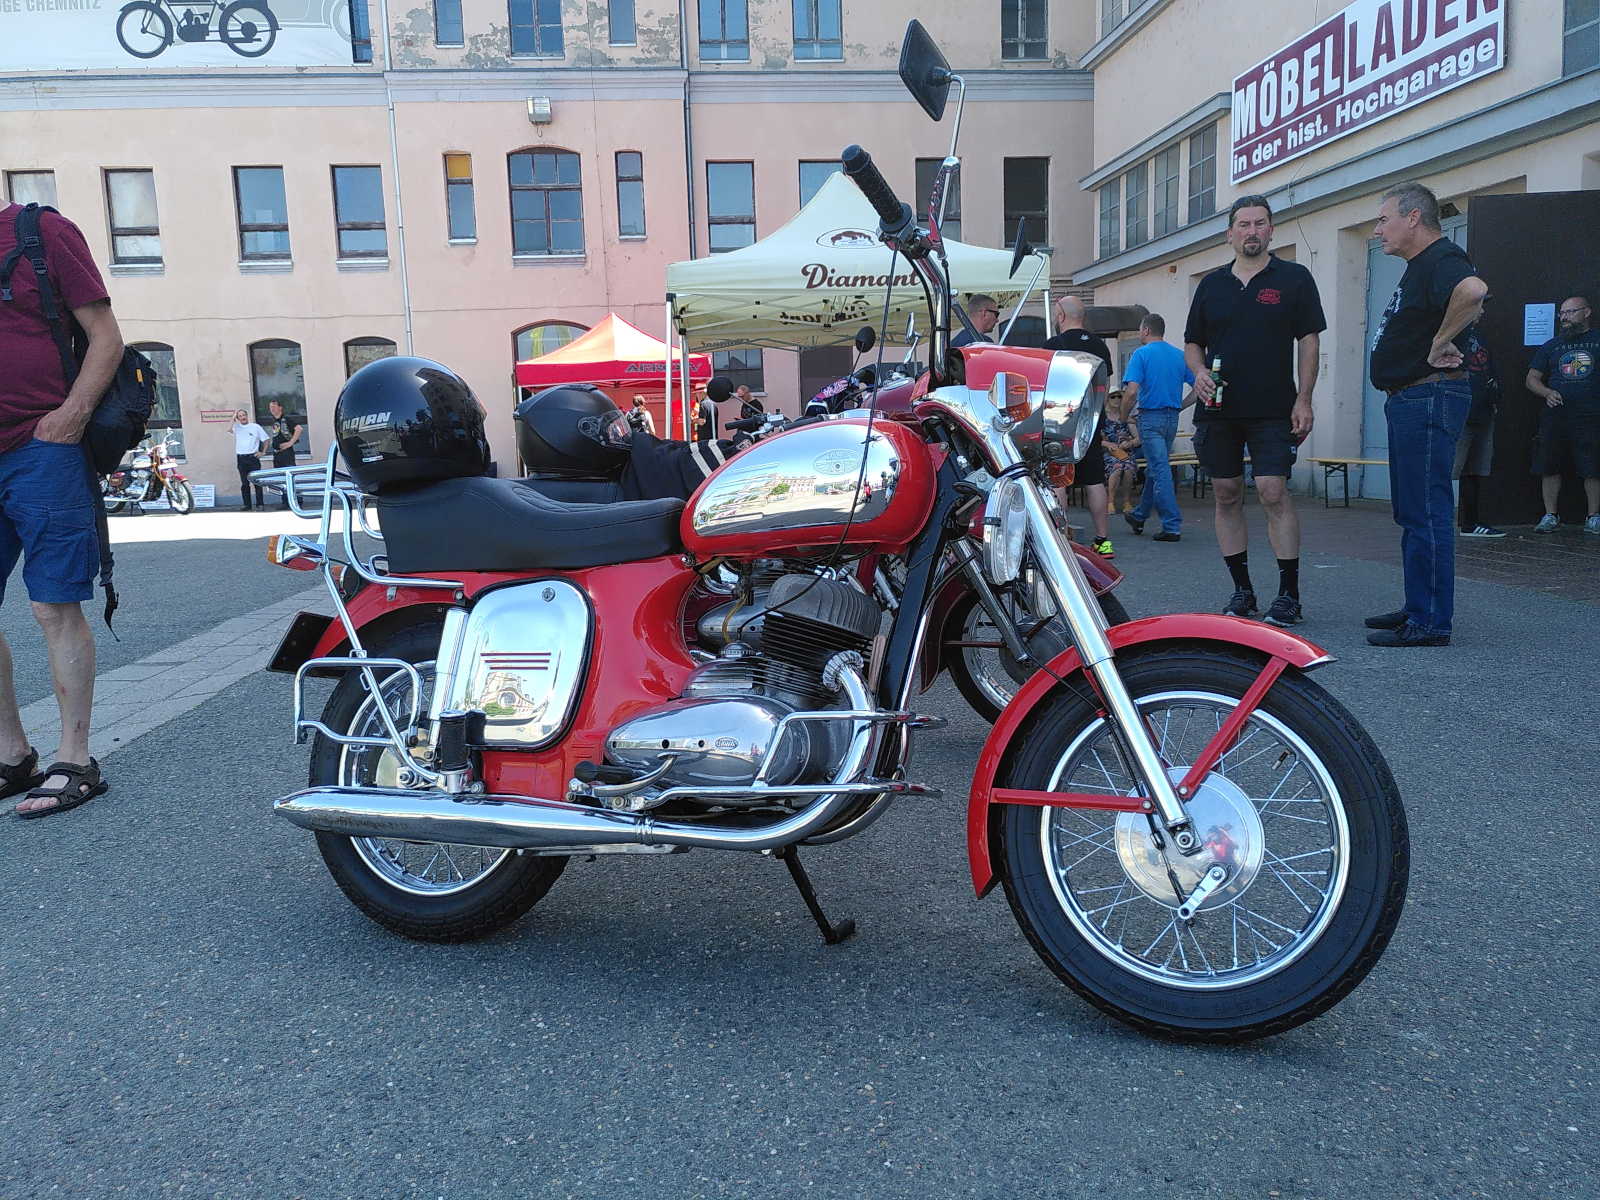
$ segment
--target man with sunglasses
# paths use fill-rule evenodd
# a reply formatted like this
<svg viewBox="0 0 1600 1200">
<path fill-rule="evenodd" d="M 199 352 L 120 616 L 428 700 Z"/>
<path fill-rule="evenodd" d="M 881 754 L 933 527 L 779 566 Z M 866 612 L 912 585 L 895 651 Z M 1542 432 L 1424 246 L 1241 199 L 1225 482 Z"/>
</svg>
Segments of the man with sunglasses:
<svg viewBox="0 0 1600 1200">
<path fill-rule="evenodd" d="M 1244 505 L 1244 461 L 1248 455 L 1279 571 L 1279 590 L 1263 619 L 1286 628 L 1304 620 L 1299 591 L 1299 521 L 1287 484 L 1299 445 L 1313 428 L 1312 393 L 1319 370 L 1320 334 L 1327 326 L 1315 281 L 1307 268 L 1268 253 L 1273 233 L 1272 211 L 1266 198 L 1257 195 L 1238 198 L 1231 206 L 1227 239 L 1234 251 L 1233 262 L 1204 276 L 1195 294 L 1185 331 L 1185 354 L 1196 381 L 1194 451 L 1213 482 L 1217 538 L 1235 590 L 1222 612 L 1246 618 L 1258 608 L 1248 568 L 1248 533 Z M 1219 360 L 1222 395 L 1218 404 L 1213 373 Z"/>
<path fill-rule="evenodd" d="M 1541 346 L 1533 358 L 1524 386 L 1544 401 L 1534 473 L 1541 476 L 1545 513 L 1535 531 L 1552 532 L 1559 528 L 1557 509 L 1563 469 L 1570 466 L 1583 480 L 1587 503 L 1586 533 L 1600 534 L 1600 336 L 1590 327 L 1591 311 L 1587 298 L 1572 295 L 1560 305 L 1558 336 Z"/>
</svg>

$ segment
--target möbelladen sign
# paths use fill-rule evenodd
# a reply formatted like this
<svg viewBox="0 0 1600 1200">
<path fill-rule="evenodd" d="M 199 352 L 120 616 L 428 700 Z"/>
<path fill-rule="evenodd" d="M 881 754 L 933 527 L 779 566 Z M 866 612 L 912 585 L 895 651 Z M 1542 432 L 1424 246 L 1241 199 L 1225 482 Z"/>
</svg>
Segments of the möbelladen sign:
<svg viewBox="0 0 1600 1200">
<path fill-rule="evenodd" d="M 0 0 L 0 73 L 125 68 L 183 70 L 222 67 L 351 66 L 350 0 Z"/>
<path fill-rule="evenodd" d="M 1235 79 L 1233 83 L 1231 181 L 1237 183 L 1497 70 L 1504 65 L 1504 8 L 1508 0 L 1358 0 Z"/>
</svg>

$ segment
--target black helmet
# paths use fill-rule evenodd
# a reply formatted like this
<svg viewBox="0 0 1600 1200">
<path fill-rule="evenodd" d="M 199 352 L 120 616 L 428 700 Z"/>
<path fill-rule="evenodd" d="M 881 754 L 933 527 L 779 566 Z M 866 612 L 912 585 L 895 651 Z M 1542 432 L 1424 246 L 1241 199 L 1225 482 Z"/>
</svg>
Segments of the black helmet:
<svg viewBox="0 0 1600 1200">
<path fill-rule="evenodd" d="M 611 478 L 618 473 L 629 458 L 632 430 L 626 417 L 603 391 L 590 385 L 570 384 L 548 388 L 520 403 L 514 411 L 517 446 L 526 471 L 533 477 L 590 479 Z"/>
<path fill-rule="evenodd" d="M 489 458 L 483 408 L 467 383 L 443 364 L 417 357 L 402 356 L 379 359 L 358 370 L 347 382 L 335 406 L 335 427 L 339 451 L 353 480 L 364 490 L 375 493 L 395 483 L 430 481 L 487 474 Z"/>
</svg>

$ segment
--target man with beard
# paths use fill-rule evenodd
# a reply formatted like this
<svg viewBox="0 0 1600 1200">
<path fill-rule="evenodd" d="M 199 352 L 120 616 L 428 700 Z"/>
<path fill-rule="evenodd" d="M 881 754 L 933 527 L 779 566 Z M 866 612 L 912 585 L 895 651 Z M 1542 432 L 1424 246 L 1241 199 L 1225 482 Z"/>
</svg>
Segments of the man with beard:
<svg viewBox="0 0 1600 1200">
<path fill-rule="evenodd" d="M 1553 532 L 1559 527 L 1557 507 L 1563 468 L 1570 466 L 1583 480 L 1587 502 L 1586 533 L 1600 534 L 1600 335 L 1590 328 L 1591 308 L 1585 297 L 1571 296 L 1560 305 L 1558 336 L 1540 347 L 1532 361 L 1524 386 L 1544 401 L 1534 473 L 1541 475 L 1545 515 L 1536 527 L 1536 532 Z"/>
<path fill-rule="evenodd" d="M 1395 522 L 1400 526 L 1406 604 L 1401 609 L 1366 619 L 1371 644 L 1388 647 L 1446 646 L 1450 643 L 1453 615 L 1455 534 L 1452 471 L 1457 445 L 1470 415 L 1471 389 L 1465 364 L 1469 327 L 1478 317 L 1488 290 L 1465 253 L 1441 232 L 1437 197 L 1422 184 L 1408 181 L 1385 192 L 1374 229 L 1385 253 L 1406 259 L 1407 267 L 1376 331 L 1368 365 L 1372 385 L 1385 392 L 1391 495 Z"/>
<path fill-rule="evenodd" d="M 1204 276 L 1193 299 L 1185 333 L 1185 352 L 1200 402 L 1195 411 L 1194 451 L 1214 485 L 1217 539 L 1235 590 L 1222 612 L 1245 618 L 1258 608 L 1248 568 L 1248 531 L 1244 507 L 1244 461 L 1247 453 L 1279 570 L 1279 590 L 1263 619 L 1284 628 L 1303 621 L 1298 574 L 1300 529 L 1288 482 L 1298 446 L 1313 426 L 1312 394 L 1319 368 L 1320 333 L 1327 327 L 1314 278 L 1306 268 L 1268 253 L 1273 233 L 1271 208 L 1263 196 L 1243 196 L 1232 204 L 1227 235 L 1235 261 Z M 1220 359 L 1221 401 L 1212 374 Z"/>
</svg>

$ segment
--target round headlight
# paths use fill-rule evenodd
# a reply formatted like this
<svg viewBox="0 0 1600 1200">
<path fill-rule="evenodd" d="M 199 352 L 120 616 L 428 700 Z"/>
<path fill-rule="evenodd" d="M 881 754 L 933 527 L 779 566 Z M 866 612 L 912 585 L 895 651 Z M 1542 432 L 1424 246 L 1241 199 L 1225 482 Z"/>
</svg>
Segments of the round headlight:
<svg viewBox="0 0 1600 1200">
<path fill-rule="evenodd" d="M 1022 487 L 1016 478 L 1005 478 L 996 483 L 989 494 L 985 508 L 984 525 L 984 542 L 985 564 L 991 583 L 1002 584 L 1015 579 L 1019 571 L 1027 533 L 1027 518 Z"/>
</svg>

